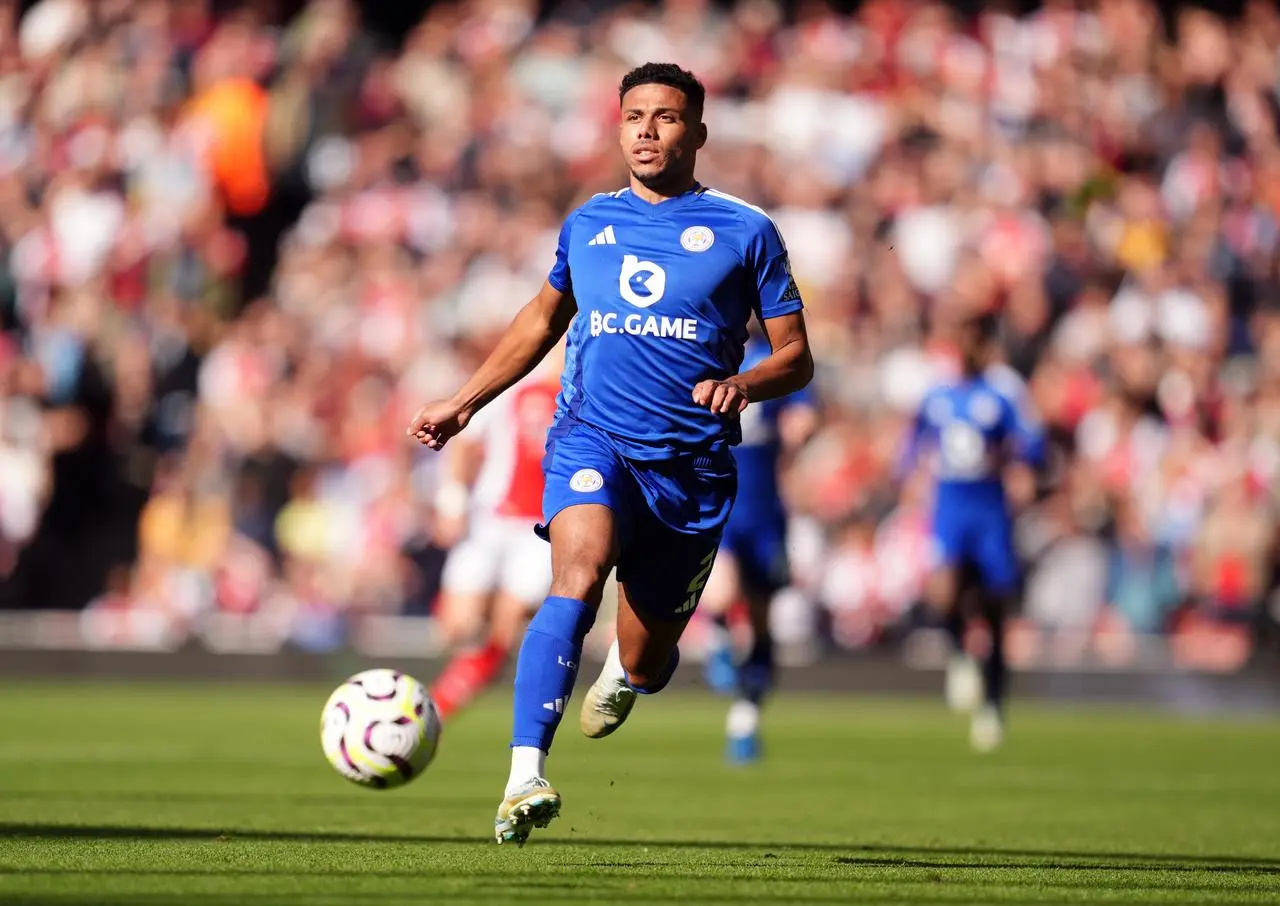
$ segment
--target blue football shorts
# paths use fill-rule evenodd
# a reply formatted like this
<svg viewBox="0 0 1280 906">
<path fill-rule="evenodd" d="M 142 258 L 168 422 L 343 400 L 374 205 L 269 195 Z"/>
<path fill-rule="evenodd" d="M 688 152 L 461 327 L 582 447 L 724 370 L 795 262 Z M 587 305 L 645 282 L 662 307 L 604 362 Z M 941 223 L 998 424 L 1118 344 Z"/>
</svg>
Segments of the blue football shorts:
<svg viewBox="0 0 1280 906">
<path fill-rule="evenodd" d="M 969 567 L 975 569 L 984 588 L 998 594 L 1011 594 L 1017 591 L 1020 580 L 1020 569 L 1013 538 L 1013 521 L 1007 507 L 1002 488 L 997 484 L 975 484 L 971 485 L 940 485 L 935 496 L 932 531 L 937 565 L 956 568 Z"/>
<path fill-rule="evenodd" d="M 659 620 L 686 620 L 694 612 L 714 562 L 736 491 L 736 467 L 728 449 L 709 454 L 679 455 L 651 462 L 624 458 L 603 431 L 564 417 L 549 431 L 544 462 L 543 524 L 536 529 L 546 539 L 551 522 L 563 509 L 582 504 L 601 504 L 613 511 L 620 544 L 617 577 L 634 607 Z"/>
</svg>

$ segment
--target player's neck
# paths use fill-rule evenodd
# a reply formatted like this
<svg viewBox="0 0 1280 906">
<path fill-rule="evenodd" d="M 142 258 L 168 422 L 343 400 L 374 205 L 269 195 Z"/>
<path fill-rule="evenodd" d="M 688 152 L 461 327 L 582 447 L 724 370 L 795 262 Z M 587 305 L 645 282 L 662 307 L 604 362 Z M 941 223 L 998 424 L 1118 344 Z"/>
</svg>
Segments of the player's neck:
<svg viewBox="0 0 1280 906">
<path fill-rule="evenodd" d="M 647 185 L 632 175 L 630 179 L 630 189 L 633 195 L 642 200 L 655 205 L 683 195 L 696 187 L 697 181 L 691 172 L 689 175 L 658 186 Z"/>
</svg>

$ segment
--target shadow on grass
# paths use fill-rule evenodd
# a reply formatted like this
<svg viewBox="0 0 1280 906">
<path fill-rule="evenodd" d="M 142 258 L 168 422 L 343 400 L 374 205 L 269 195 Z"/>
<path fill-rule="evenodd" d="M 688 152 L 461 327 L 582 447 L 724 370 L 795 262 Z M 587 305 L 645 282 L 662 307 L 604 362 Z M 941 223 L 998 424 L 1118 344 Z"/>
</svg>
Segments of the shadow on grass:
<svg viewBox="0 0 1280 906">
<path fill-rule="evenodd" d="M 896 867 L 946 870 L 955 869 L 1032 868 L 1071 871 L 1199 871 L 1248 874 L 1280 875 L 1280 858 L 1246 857 L 1228 855 L 1052 850 L 1001 846 L 955 847 L 940 845 L 927 846 L 702 840 L 616 839 L 576 836 L 548 838 L 547 845 L 640 847 L 715 850 L 768 854 L 834 853 L 833 863 L 856 867 Z M 426 834 L 363 834 L 343 832 L 91 824 L 67 824 L 0 822 L 0 839 L 122 840 L 346 844 L 493 845 L 489 836 L 442 836 Z"/>
<path fill-rule="evenodd" d="M 287 804 L 293 806 L 339 806 L 343 808 L 374 808 L 385 812 L 390 806 L 422 810 L 425 800 L 394 796 L 370 796 L 368 792 L 352 784 L 349 796 L 326 794 L 312 795 L 295 793 L 281 794 L 266 792 L 190 792 L 116 791 L 84 791 L 66 792 L 50 790 L 14 790 L 0 791 L 0 802 L 71 802 L 134 803 L 143 802 L 211 805 L 225 803 Z M 430 800 L 430 808 L 473 808 L 482 803 L 487 808 L 492 804 L 488 798 L 433 795 Z"/>
<path fill-rule="evenodd" d="M 1047 878 L 1041 866 L 1022 876 L 986 875 L 979 879 L 945 877 L 937 871 L 905 876 L 870 875 L 854 871 L 787 873 L 774 877 L 689 867 L 601 874 L 599 865 L 583 863 L 576 871 L 544 870 L 542 877 L 518 877 L 522 900 L 537 902 L 652 902 L 669 898 L 672 885 L 679 885 L 681 901 L 696 903 L 737 903 L 763 901 L 817 904 L 879 901 L 876 893 L 891 886 L 895 903 L 907 889 L 919 895 L 915 902 L 939 904 L 981 903 L 993 891 L 1035 890 L 1039 895 L 1053 890 L 1065 898 L 1109 892 L 1140 896 L 1146 902 L 1173 904 L 1206 894 L 1225 896 L 1268 894 L 1278 888 L 1269 878 L 1244 877 L 1245 883 L 1227 885 L 1191 878 L 1172 880 L 1148 876 L 1136 881 L 1117 874 L 1114 884 L 1071 873 L 1076 866 L 1055 866 Z M 93 892 L 7 895 L 5 906 L 58 906 L 72 903 L 171 904 L 178 889 L 183 902 L 202 906 L 300 903 L 310 906 L 351 902 L 357 895 L 395 906 L 398 896 L 412 890 L 415 906 L 425 895 L 447 902 L 492 902 L 492 891 L 517 881 L 512 871 L 382 869 L 365 872 L 331 868 L 245 870 L 218 866 L 205 869 L 152 870 L 140 869 L 42 869 L 14 872 L 30 880 L 53 879 L 56 884 L 90 889 L 108 878 L 133 886 L 171 888 L 169 893 L 134 891 L 125 896 Z M 210 882 L 240 888 L 234 896 L 189 889 Z M 950 870 L 978 868 L 988 872 L 1000 865 L 939 864 Z M 871 860 L 872 868 L 887 863 L 903 868 L 899 860 Z M 263 885 L 285 887 L 289 890 L 262 889 Z"/>
<path fill-rule="evenodd" d="M 342 894 L 331 895 L 256 892 L 251 894 L 182 894 L 182 902 L 194 906 L 251 906 L 257 904 L 315 906 L 346 905 L 353 901 Z M 51 894 L 26 894 L 4 899 L 5 906 L 133 906 L 173 906 L 173 894 L 131 894 L 127 896 L 96 894 L 73 895 Z M 578 902 L 607 903 L 638 902 L 651 903 L 664 898 L 652 892 L 581 889 L 559 886 L 553 890 L 545 889 L 529 898 L 528 902 Z M 807 904 L 846 904 L 850 901 L 847 893 L 825 895 L 787 893 L 784 902 Z M 493 904 L 493 889 L 472 892 L 450 891 L 443 902 Z M 698 893 L 681 901 L 697 903 L 744 903 L 742 894 Z M 406 898 L 379 894 L 379 902 L 385 906 L 420 905 L 423 901 L 420 893 Z M 972 898 L 964 895 L 929 899 L 935 903 L 970 903 Z M 501 880 L 510 882 L 511 876 L 507 875 Z M 521 887 L 530 886 L 521 881 Z M 552 885 L 534 885 L 548 888 Z"/>
</svg>

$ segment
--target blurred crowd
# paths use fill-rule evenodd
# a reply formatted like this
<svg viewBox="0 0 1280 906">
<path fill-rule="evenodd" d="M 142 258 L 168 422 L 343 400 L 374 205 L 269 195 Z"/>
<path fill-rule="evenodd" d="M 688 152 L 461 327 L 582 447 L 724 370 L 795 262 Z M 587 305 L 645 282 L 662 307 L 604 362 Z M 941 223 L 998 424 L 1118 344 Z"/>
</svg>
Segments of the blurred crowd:
<svg viewBox="0 0 1280 906">
<path fill-rule="evenodd" d="M 1145 0 L 1051 0 L 1029 15 L 992 2 L 971 18 L 925 0 L 869 0 L 847 15 L 818 2 L 671 0 L 624 4 L 475 0 L 432 4 L 406 35 L 378 34 L 348 0 L 230 7 L 205 0 L 0 0 L 0 593 L 7 608 L 85 608 L 85 629 L 102 645 L 178 639 L 212 613 L 249 614 L 289 643 L 318 650 L 340 644 L 362 613 L 429 613 L 444 552 L 432 541 L 437 460 L 404 441 L 404 424 L 419 402 L 451 392 L 548 272 L 561 217 L 589 194 L 625 184 L 615 133 L 618 77 L 648 59 L 680 62 L 707 83 L 710 142 L 699 158 L 701 180 L 768 208 L 787 239 L 815 341 L 824 427 L 787 465 L 796 585 L 777 611 L 781 635 L 857 648 L 900 641 L 919 621 L 919 581 L 928 559 L 928 483 L 918 475 L 900 489 L 890 481 L 907 416 L 950 355 L 932 315 L 960 302 L 999 309 L 1004 359 L 1024 377 L 1053 438 L 1051 466 L 1038 489 L 1022 488 L 1018 537 L 1029 575 L 1016 648 L 1019 657 L 1134 659 L 1148 636 L 1164 636 L 1185 665 L 1238 666 L 1277 619 L 1277 471 L 1280 467 L 1280 16 L 1272 3 L 1250 2 L 1233 22 L 1193 6 L 1171 12 Z"/>
</svg>

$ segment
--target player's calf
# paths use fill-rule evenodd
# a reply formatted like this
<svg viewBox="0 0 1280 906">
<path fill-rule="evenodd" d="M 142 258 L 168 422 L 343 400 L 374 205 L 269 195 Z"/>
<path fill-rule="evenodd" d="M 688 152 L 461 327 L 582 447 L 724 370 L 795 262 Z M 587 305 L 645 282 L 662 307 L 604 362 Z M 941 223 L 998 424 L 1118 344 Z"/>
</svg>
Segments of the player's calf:
<svg viewBox="0 0 1280 906">
<path fill-rule="evenodd" d="M 760 716 L 763 702 L 773 687 L 775 670 L 774 645 L 768 622 L 768 608 L 771 595 L 763 592 L 749 594 L 748 600 L 754 639 L 745 659 L 738 667 L 736 695 L 726 721 L 726 757 L 733 764 L 745 764 L 758 760 L 761 754 L 760 731 Z"/>
<path fill-rule="evenodd" d="M 580 713 L 580 728 L 588 738 L 602 738 L 614 732 L 628 717 L 639 695 L 656 694 L 667 686 L 674 674 L 679 662 L 679 650 L 673 647 L 666 654 L 666 663 L 660 671 L 649 670 L 641 660 L 633 659 L 631 668 L 623 664 L 619 644 L 616 640 L 610 649 L 600 675 L 586 693 Z"/>
<path fill-rule="evenodd" d="M 715 561 L 698 607 L 706 616 L 708 642 L 705 653 L 704 674 L 708 686 L 718 694 L 730 695 L 735 692 L 738 680 L 736 658 L 728 621 L 728 613 L 741 594 L 739 573 L 734 555 L 723 550 Z"/>
<path fill-rule="evenodd" d="M 548 786 L 544 777 L 544 762 L 573 689 L 584 638 L 593 624 L 605 581 L 617 551 L 611 511 L 602 506 L 575 506 L 559 512 L 550 525 L 553 570 L 552 591 L 529 623 L 518 655 L 514 688 L 514 710 L 511 746 L 511 772 L 495 826 L 500 843 L 505 838 L 522 843 L 530 828 L 542 826 L 558 813 L 559 797 L 555 796 L 554 813 L 548 813 L 547 794 L 537 791 Z M 534 805 L 520 801 L 521 790 L 533 790 Z M 525 814 L 524 805 L 530 805 L 530 815 Z"/>
<path fill-rule="evenodd" d="M 678 643 L 691 614 L 678 616 L 674 619 L 662 620 L 636 607 L 632 592 L 620 583 L 617 624 L 617 639 L 612 646 L 599 676 L 586 695 L 580 713 L 580 729 L 589 738 L 602 738 L 611 734 L 627 719 L 639 696 L 655 694 L 665 688 L 672 678 L 679 663 Z"/>
</svg>

